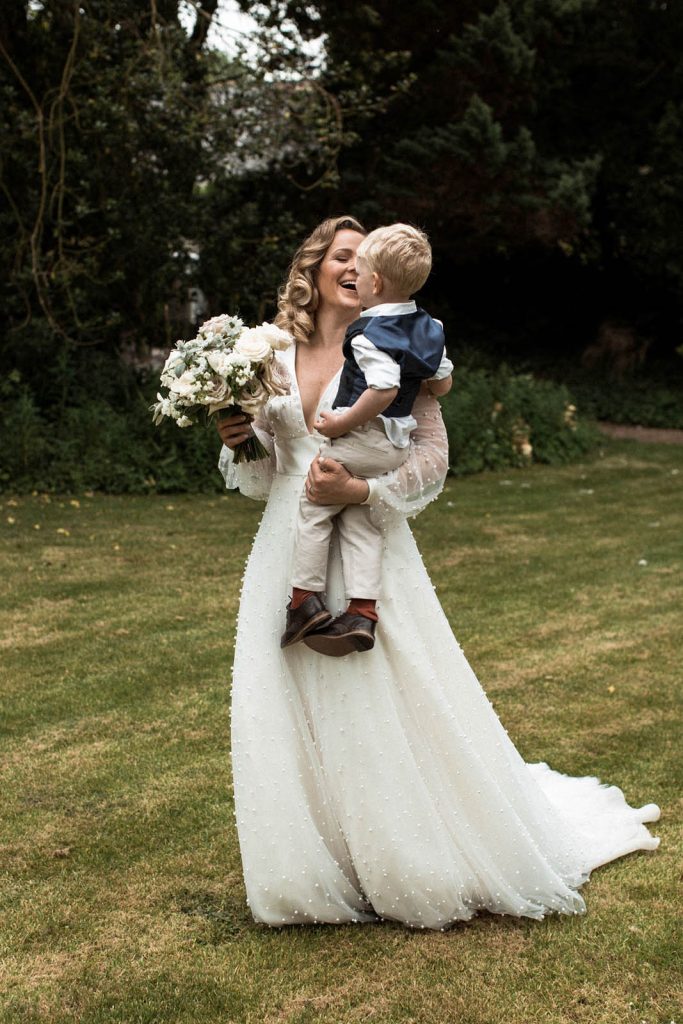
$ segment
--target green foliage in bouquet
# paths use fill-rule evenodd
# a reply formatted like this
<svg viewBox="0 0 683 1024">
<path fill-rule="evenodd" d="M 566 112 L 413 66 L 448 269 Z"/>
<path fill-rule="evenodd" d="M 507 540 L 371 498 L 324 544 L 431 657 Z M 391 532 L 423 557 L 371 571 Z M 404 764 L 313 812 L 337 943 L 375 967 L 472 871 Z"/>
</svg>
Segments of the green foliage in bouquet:
<svg viewBox="0 0 683 1024">
<path fill-rule="evenodd" d="M 524 466 L 536 462 L 560 465 L 580 458 L 594 446 L 598 437 L 593 427 L 577 418 L 577 410 L 570 394 L 564 386 L 535 378 L 529 374 L 515 374 L 505 366 L 495 371 L 479 369 L 461 369 L 455 371 L 453 388 L 441 405 L 449 437 L 450 470 L 457 474 L 475 473 L 482 470 Z"/>
</svg>

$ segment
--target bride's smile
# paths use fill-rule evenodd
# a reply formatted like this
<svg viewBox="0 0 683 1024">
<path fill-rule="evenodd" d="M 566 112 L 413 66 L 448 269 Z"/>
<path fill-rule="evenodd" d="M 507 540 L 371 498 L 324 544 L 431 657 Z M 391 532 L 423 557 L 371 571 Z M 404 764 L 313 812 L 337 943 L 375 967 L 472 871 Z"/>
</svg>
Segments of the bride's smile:
<svg viewBox="0 0 683 1024">
<path fill-rule="evenodd" d="M 318 270 L 316 283 L 318 288 L 320 305 L 327 303 L 349 309 L 360 309 L 355 283 L 357 277 L 355 254 L 363 235 L 353 230 L 345 229 L 338 232 L 330 249 L 322 261 Z"/>
</svg>

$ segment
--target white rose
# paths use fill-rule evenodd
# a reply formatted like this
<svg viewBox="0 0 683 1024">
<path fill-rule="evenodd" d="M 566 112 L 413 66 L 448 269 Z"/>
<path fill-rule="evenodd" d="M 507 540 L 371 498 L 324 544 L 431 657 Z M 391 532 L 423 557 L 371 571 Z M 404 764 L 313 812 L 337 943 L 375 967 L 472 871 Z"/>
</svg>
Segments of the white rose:
<svg viewBox="0 0 683 1024">
<path fill-rule="evenodd" d="M 272 351 L 270 344 L 266 338 L 262 335 L 260 328 L 252 328 L 246 330 L 237 341 L 235 347 L 235 351 L 239 354 L 245 356 L 253 362 L 259 362 L 264 360 L 270 356 Z"/>
<path fill-rule="evenodd" d="M 215 350 L 207 353 L 206 360 L 213 371 L 223 377 L 227 374 L 231 361 L 230 357 L 225 351 Z"/>
<path fill-rule="evenodd" d="M 196 381 L 194 373 L 187 369 L 180 377 L 172 381 L 169 387 L 170 391 L 185 398 L 192 397 L 196 390 Z"/>
<path fill-rule="evenodd" d="M 265 321 L 257 330 L 263 335 L 273 350 L 285 350 L 293 343 L 293 339 L 290 334 L 273 324 Z"/>
</svg>

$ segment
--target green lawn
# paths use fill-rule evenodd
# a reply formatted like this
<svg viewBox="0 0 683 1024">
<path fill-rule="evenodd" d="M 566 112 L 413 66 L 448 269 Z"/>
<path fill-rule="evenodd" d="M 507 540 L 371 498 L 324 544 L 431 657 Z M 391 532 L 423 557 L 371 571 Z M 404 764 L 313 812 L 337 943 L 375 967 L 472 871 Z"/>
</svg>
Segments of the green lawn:
<svg viewBox="0 0 683 1024">
<path fill-rule="evenodd" d="M 76 501 L 38 495 L 2 500 L 2 728 L 3 738 L 0 1020 L 4 1024 L 80 1021 L 90 1024 L 376 1022 L 428 1024 L 558 1024 L 683 1024 L 676 1002 L 675 906 L 680 857 L 677 703 L 680 699 L 683 448 L 611 442 L 590 463 L 559 469 L 539 467 L 449 481 L 444 496 L 413 524 L 449 619 L 505 724 L 527 760 L 546 760 L 564 772 L 596 774 L 624 788 L 632 804 L 656 800 L 663 808 L 660 851 L 627 857 L 596 872 L 586 891 L 588 915 L 533 922 L 485 915 L 445 933 L 417 933 L 392 924 L 271 930 L 253 924 L 245 906 L 231 800 L 228 741 L 230 663 L 241 572 L 261 510 L 242 496 L 154 498 L 82 496 Z"/>
</svg>

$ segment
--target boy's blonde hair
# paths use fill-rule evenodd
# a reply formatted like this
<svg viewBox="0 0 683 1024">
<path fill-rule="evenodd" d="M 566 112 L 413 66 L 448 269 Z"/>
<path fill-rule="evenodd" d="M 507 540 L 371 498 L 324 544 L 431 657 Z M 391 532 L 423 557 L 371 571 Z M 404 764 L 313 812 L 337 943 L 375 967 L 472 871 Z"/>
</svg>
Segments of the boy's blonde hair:
<svg viewBox="0 0 683 1024">
<path fill-rule="evenodd" d="M 366 262 L 370 270 L 386 277 L 400 292 L 411 295 L 418 291 L 424 284 L 430 273 L 432 262 L 431 246 L 425 233 L 409 224 L 397 223 L 375 229 L 362 240 L 357 251 L 357 256 Z"/>
</svg>

